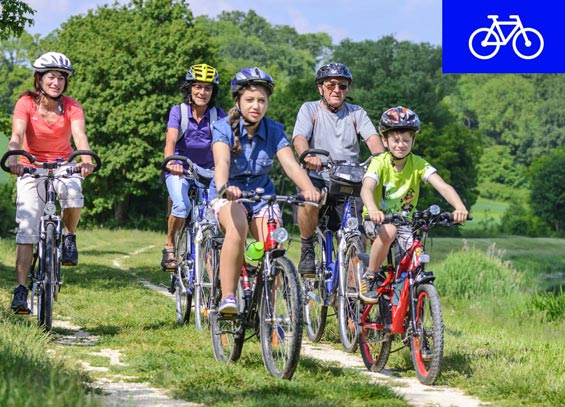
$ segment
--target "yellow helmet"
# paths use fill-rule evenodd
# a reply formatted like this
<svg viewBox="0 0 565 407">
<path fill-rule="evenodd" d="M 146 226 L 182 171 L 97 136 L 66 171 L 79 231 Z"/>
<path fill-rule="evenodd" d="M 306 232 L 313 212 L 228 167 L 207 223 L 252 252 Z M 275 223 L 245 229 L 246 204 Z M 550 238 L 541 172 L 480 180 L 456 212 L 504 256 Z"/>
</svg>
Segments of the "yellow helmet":
<svg viewBox="0 0 565 407">
<path fill-rule="evenodd" d="M 215 85 L 219 85 L 219 76 L 217 70 L 213 67 L 206 64 L 197 64 L 190 67 L 186 75 L 186 81 L 191 82 L 198 82 L 211 83 Z"/>
</svg>

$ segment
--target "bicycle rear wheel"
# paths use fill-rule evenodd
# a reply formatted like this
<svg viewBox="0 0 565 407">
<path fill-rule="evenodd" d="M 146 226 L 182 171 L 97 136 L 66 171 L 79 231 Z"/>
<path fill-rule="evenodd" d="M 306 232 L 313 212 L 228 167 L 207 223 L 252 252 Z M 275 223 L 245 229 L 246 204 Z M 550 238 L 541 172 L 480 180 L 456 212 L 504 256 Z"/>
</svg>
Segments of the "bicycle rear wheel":
<svg viewBox="0 0 565 407">
<path fill-rule="evenodd" d="M 260 307 L 260 336 L 264 365 L 272 376 L 285 379 L 291 379 L 299 362 L 302 339 L 303 322 L 301 293 L 298 276 L 295 267 L 287 257 L 278 257 L 272 263 L 274 277 L 265 282 L 265 290 L 262 295 Z"/>
<path fill-rule="evenodd" d="M 388 360 L 391 351 L 392 339 L 392 335 L 386 334 L 383 330 L 383 323 L 378 304 L 366 304 L 362 309 L 362 316 L 366 317 L 361 322 L 359 334 L 359 348 L 364 364 L 369 371 L 380 372 L 385 366 Z"/>
<path fill-rule="evenodd" d="M 38 308 L 39 323 L 47 332 L 51 332 L 53 320 L 53 305 L 56 287 L 56 276 L 57 248 L 55 234 L 55 225 L 51 223 L 47 223 L 45 234 L 45 244 L 43 252 L 44 258 L 42 259 L 43 279 L 43 286 L 40 292 Z"/>
<path fill-rule="evenodd" d="M 175 245 L 175 258 L 177 262 L 174 279 L 176 307 L 176 319 L 179 324 L 185 324 L 189 322 L 191 313 L 192 296 L 193 284 L 190 277 L 192 263 L 190 257 L 190 248 L 191 240 L 190 231 L 187 227 L 183 227 L 177 235 Z"/>
<path fill-rule="evenodd" d="M 428 385 L 433 384 L 440 375 L 443 356 L 444 330 L 442 311 L 439 295 L 435 287 L 431 284 L 423 284 L 416 287 L 415 318 L 415 323 L 416 331 L 412 336 L 410 342 L 412 360 L 418 378 L 421 383 Z"/>
<path fill-rule="evenodd" d="M 328 296 L 325 283 L 325 271 L 326 265 L 325 250 L 325 239 L 322 233 L 317 229 L 314 235 L 314 249 L 316 273 L 314 278 L 310 278 L 302 276 L 301 279 L 304 296 L 304 316 L 307 334 L 310 341 L 317 342 L 322 338 L 325 328 L 327 316 L 328 308 L 325 304 L 325 300 Z"/>
<path fill-rule="evenodd" d="M 358 346 L 358 334 L 361 302 L 359 296 L 359 282 L 361 278 L 361 270 L 362 264 L 358 256 L 362 251 L 361 243 L 359 237 L 355 237 L 348 241 L 343 264 L 345 269 L 340 270 L 340 283 L 338 309 L 338 326 L 341 342 L 343 347 L 346 352 L 355 352 Z"/>
<path fill-rule="evenodd" d="M 211 261 L 213 254 L 213 243 L 214 231 L 210 229 L 206 229 L 203 233 L 202 241 L 197 245 L 195 254 L 196 262 L 195 266 L 196 272 L 196 277 L 194 297 L 195 313 L 195 324 L 198 331 L 202 330 L 203 321 L 207 321 L 210 304 L 212 280 L 212 266 Z"/>
</svg>

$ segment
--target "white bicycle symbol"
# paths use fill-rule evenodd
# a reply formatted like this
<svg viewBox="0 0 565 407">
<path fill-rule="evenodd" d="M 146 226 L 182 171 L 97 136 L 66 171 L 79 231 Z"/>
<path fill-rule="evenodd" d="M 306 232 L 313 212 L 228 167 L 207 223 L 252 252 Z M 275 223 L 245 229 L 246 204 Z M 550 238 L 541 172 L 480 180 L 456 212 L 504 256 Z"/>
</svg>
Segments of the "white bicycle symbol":
<svg viewBox="0 0 565 407">
<path fill-rule="evenodd" d="M 474 31 L 469 38 L 469 48 L 472 54 L 477 58 L 485 60 L 494 57 L 498 52 L 501 46 L 506 45 L 513 36 L 512 46 L 514 51 L 520 58 L 528 60 L 535 58 L 542 52 L 544 45 L 544 40 L 540 32 L 532 28 L 525 28 L 522 23 L 518 15 L 510 15 L 509 18 L 516 21 L 498 21 L 498 15 L 488 15 L 487 18 L 492 19 L 492 24 L 489 28 L 483 27 Z M 511 33 L 505 36 L 500 26 L 513 26 Z M 524 42 L 519 42 L 520 38 Z"/>
</svg>

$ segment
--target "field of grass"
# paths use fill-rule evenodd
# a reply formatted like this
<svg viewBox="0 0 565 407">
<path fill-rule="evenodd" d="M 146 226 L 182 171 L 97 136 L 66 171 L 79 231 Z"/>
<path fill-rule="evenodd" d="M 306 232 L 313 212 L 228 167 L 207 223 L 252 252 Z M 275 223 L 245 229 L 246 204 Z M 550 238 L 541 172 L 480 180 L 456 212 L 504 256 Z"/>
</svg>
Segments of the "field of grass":
<svg viewBox="0 0 565 407">
<path fill-rule="evenodd" d="M 372 384 L 358 372 L 303 356 L 292 382 L 270 378 L 263 366 L 257 340 L 246 341 L 241 361 L 226 366 L 214 360 L 208 332 L 197 332 L 192 324 L 181 327 L 176 325 L 173 301 L 139 283 L 144 279 L 158 285 L 168 283 L 168 274 L 159 270 L 160 253 L 164 239 L 163 234 L 147 232 L 94 230 L 78 232 L 80 263 L 76 268 L 64 268 L 65 285 L 55 309 L 57 319 L 70 322 L 98 337 L 93 346 L 58 345 L 42 334 L 31 317 L 14 316 L 9 312 L 10 292 L 14 285 L 13 256 L 14 245 L 12 240 L 0 240 L 0 308 L 2 315 L 0 339 L 0 383 L 11 383 L 0 387 L 0 400 L 16 400 L 11 405 L 93 406 L 86 383 L 97 377 L 121 375 L 132 381 L 145 381 L 168 390 L 175 397 L 210 406 L 375 406 L 407 406 L 405 402 L 385 386 Z M 519 284 L 508 284 L 521 272 L 513 270 L 496 254 L 486 254 L 493 241 L 467 239 L 467 250 L 462 253 L 463 239 L 434 239 L 432 255 L 444 306 L 446 331 L 444 367 L 438 384 L 455 386 L 496 406 L 553 407 L 565 400 L 565 350 L 562 339 L 565 334 L 563 310 L 551 321 L 534 303 L 533 297 Z M 511 253 L 513 263 L 523 263 L 522 248 L 526 256 L 563 257 L 564 240 L 508 238 L 496 242 L 496 247 Z M 392 355 L 387 367 L 400 376 L 414 377 L 408 351 L 405 349 Z M 108 359 L 92 354 L 106 348 L 121 350 L 124 366 L 109 365 Z M 323 341 L 340 349 L 335 318 L 331 317 Z M 109 373 L 99 372 L 83 373 L 80 368 L 81 361 L 109 369 Z M 461 279 L 471 295 L 461 297 L 453 284 Z M 43 396 L 39 404 L 28 403 L 30 388 Z M 510 292 L 493 296 L 500 284 L 512 286 Z M 299 242 L 293 242 L 290 251 L 291 258 L 297 259 Z M 69 333 L 65 328 L 55 328 L 55 335 Z M 55 400 L 53 388 L 61 393 Z M 542 269 L 528 272 L 540 274 Z M 560 304 L 550 299 L 553 306 Z"/>
</svg>

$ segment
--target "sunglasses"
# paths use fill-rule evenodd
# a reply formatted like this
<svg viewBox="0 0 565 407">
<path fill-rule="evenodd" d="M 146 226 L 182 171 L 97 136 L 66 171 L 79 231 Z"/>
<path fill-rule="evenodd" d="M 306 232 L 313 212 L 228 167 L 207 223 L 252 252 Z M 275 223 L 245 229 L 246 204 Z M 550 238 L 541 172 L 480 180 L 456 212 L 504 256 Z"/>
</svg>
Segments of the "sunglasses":
<svg viewBox="0 0 565 407">
<path fill-rule="evenodd" d="M 192 87 L 192 89 L 196 91 L 200 91 L 203 90 L 207 92 L 211 92 L 213 90 L 213 86 L 211 85 L 207 85 L 193 84 Z"/>
<path fill-rule="evenodd" d="M 336 87 L 336 85 L 339 89 L 340 90 L 344 90 L 348 89 L 349 85 L 350 84 L 342 83 L 330 82 L 326 82 L 325 84 L 324 82 L 324 87 L 328 90 L 333 91 Z"/>
</svg>

